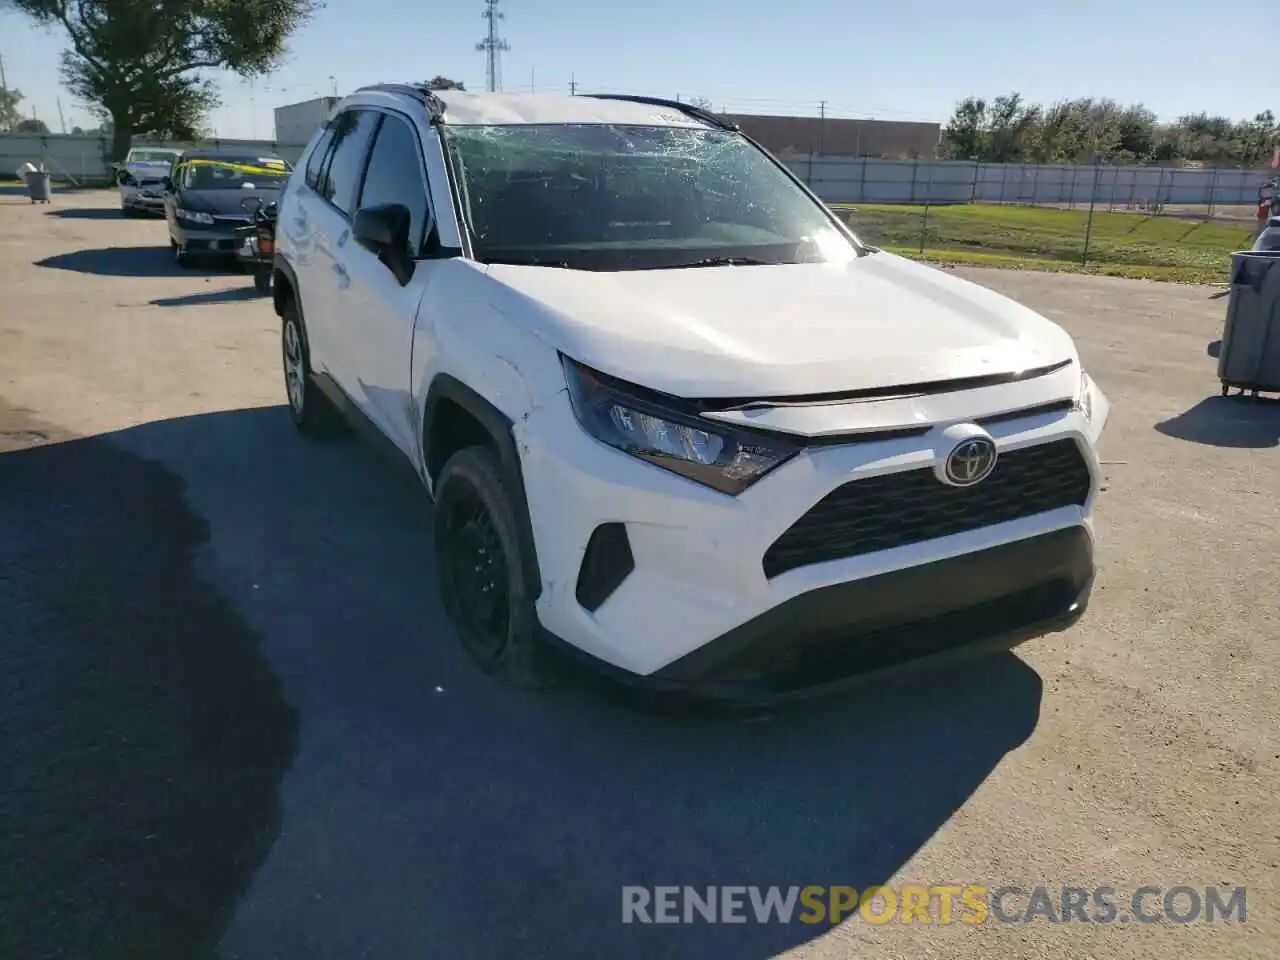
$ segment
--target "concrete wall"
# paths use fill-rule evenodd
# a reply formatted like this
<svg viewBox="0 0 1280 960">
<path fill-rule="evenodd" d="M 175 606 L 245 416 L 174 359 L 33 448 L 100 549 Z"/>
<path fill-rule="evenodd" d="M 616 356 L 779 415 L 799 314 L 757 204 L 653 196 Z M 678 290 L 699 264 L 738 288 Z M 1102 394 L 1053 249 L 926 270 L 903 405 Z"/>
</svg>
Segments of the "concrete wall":
<svg viewBox="0 0 1280 960">
<path fill-rule="evenodd" d="M 813 153 L 818 154 L 900 158 L 934 157 L 941 135 L 941 125 L 935 123 L 829 118 L 753 115 L 730 115 L 729 119 L 738 123 L 744 132 L 781 157 Z"/>
<path fill-rule="evenodd" d="M 1257 188 L 1270 174 L 1260 171 L 1000 164 L 980 164 L 966 161 L 894 160 L 824 155 L 787 159 L 788 164 L 827 202 L 912 203 L 1000 202 L 1039 204 L 1087 204 L 1091 201 L 1116 206 L 1157 201 L 1169 204 L 1253 204 L 1256 200 Z M 45 163 L 58 179 L 69 176 L 80 182 L 107 182 L 110 173 L 105 160 L 106 142 L 94 137 L 64 135 L 0 134 L 0 176 L 11 175 L 23 162 Z M 267 141 L 219 140 L 200 145 L 273 152 L 294 163 L 306 144 L 280 144 Z"/>
<path fill-rule="evenodd" d="M 1258 188 L 1272 172 L 1225 169 L 1182 169 L 1124 166 L 986 164 L 963 161 L 903 161 L 824 156 L 791 160 L 789 164 L 826 202 L 907 203 L 999 202 L 1033 204 L 1087 204 L 1091 202 L 1119 206 L 1155 202 L 1190 205 L 1255 204 Z"/>
<path fill-rule="evenodd" d="M 105 159 L 110 145 L 108 140 L 90 136 L 23 134 L 0 134 L 0 177 L 13 176 L 18 167 L 27 162 L 45 165 L 54 175 L 54 180 L 70 180 L 90 184 L 107 182 L 110 178 L 110 169 Z M 222 147 L 274 153 L 294 163 L 306 144 L 279 144 L 269 141 L 241 140 L 212 140 L 197 144 L 163 144 L 135 139 L 134 146 Z"/>
</svg>

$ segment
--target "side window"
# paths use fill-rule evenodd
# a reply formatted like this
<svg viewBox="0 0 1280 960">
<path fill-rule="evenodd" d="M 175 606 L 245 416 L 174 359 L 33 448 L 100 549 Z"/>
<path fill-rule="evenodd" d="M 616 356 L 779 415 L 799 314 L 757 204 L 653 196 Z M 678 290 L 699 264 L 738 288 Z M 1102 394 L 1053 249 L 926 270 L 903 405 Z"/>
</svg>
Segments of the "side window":
<svg viewBox="0 0 1280 960">
<path fill-rule="evenodd" d="M 381 115 L 371 110 L 354 109 L 341 113 L 331 124 L 333 132 L 333 150 L 320 191 L 320 195 L 349 217 L 354 211 L 357 192 L 371 141 Z"/>
<path fill-rule="evenodd" d="M 319 193 L 323 168 L 333 137 L 333 128 L 327 126 L 321 134 L 307 161 L 305 176 L 305 182 L 312 189 Z"/>
<path fill-rule="evenodd" d="M 429 203 L 421 150 L 417 133 L 404 119 L 386 114 L 374 143 L 358 206 L 367 207 L 395 203 L 407 207 L 411 214 L 410 239 L 410 255 L 417 257 L 420 253 L 428 220 Z"/>
</svg>

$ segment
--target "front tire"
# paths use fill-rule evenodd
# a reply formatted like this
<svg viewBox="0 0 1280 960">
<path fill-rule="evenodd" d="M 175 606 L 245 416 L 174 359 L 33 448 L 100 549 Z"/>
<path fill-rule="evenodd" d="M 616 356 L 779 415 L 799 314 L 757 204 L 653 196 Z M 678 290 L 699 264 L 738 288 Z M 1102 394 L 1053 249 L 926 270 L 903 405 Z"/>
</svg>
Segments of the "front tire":
<svg viewBox="0 0 1280 960">
<path fill-rule="evenodd" d="M 308 345 L 295 301 L 291 297 L 282 305 L 282 358 L 289 411 L 292 421 L 301 434 L 312 439 L 328 439 L 342 432 L 341 416 L 329 400 L 315 384 L 310 366 Z"/>
<path fill-rule="evenodd" d="M 194 264 L 192 256 L 187 252 L 186 248 L 171 237 L 170 242 L 171 249 L 173 253 L 175 262 L 180 268 L 187 269 L 191 268 Z"/>
<path fill-rule="evenodd" d="M 547 651 L 540 641 L 534 604 L 524 579 L 525 557 L 518 531 L 516 505 L 497 456 L 491 448 L 478 446 L 457 451 L 446 463 L 436 485 L 433 534 L 441 599 L 466 652 L 484 672 L 518 688 L 544 687 L 550 679 Z"/>
<path fill-rule="evenodd" d="M 272 273 L 270 268 L 257 267 L 254 273 L 254 290 L 260 294 L 265 295 L 271 291 Z"/>
</svg>

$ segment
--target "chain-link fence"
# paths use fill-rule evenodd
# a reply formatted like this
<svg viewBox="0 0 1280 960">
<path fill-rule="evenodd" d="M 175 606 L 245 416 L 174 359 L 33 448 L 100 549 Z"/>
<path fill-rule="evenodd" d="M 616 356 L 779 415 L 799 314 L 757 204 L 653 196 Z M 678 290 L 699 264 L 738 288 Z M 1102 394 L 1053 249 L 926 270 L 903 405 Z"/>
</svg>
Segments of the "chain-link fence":
<svg viewBox="0 0 1280 960">
<path fill-rule="evenodd" d="M 788 160 L 790 166 L 868 242 L 896 252 L 936 260 L 984 265 L 1087 271 L 1193 282 L 1223 282 L 1232 251 L 1249 248 L 1257 228 L 1258 190 L 1270 177 L 1261 171 L 1164 169 L 1144 167 L 991 164 L 820 157 Z"/>
</svg>

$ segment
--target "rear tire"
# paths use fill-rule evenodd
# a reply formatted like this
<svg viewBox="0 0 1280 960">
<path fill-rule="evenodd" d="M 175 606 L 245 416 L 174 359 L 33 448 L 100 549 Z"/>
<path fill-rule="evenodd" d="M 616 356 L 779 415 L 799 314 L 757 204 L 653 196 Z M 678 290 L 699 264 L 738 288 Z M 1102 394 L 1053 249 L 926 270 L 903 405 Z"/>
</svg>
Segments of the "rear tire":
<svg viewBox="0 0 1280 960">
<path fill-rule="evenodd" d="M 490 447 L 474 446 L 457 451 L 446 463 L 437 482 L 432 525 L 441 600 L 466 652 L 485 673 L 518 688 L 531 689 L 546 686 L 552 677 L 547 648 L 541 643 L 534 605 L 524 578 L 525 558 L 518 530 L 516 504 L 497 456 Z"/>
<path fill-rule="evenodd" d="M 254 290 L 260 294 L 265 295 L 271 291 L 272 279 L 272 274 L 270 268 L 257 267 L 254 272 Z"/>
<path fill-rule="evenodd" d="M 295 427 L 306 437 L 317 440 L 328 439 L 341 433 L 343 425 L 341 416 L 330 401 L 315 384 L 310 364 L 308 346 L 303 325 L 298 313 L 296 302 L 290 297 L 281 307 L 282 333 L 282 358 L 289 411 Z"/>
</svg>

